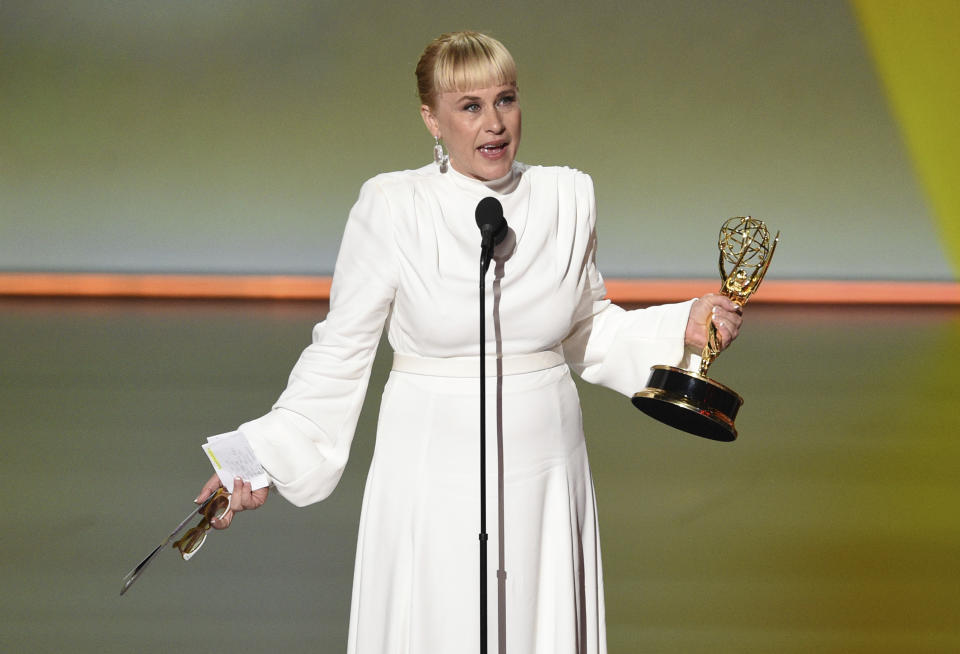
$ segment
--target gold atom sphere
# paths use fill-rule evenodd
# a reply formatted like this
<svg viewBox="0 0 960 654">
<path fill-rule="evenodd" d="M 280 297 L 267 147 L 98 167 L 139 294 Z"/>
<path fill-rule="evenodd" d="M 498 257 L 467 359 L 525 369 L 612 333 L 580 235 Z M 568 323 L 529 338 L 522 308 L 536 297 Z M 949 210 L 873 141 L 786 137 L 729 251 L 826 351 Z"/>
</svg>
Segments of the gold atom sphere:
<svg viewBox="0 0 960 654">
<path fill-rule="evenodd" d="M 769 257 L 769 233 L 764 223 L 760 220 L 747 216 L 730 218 L 721 227 L 718 246 L 721 252 L 722 258 L 729 263 L 747 266 L 760 265 Z"/>
</svg>

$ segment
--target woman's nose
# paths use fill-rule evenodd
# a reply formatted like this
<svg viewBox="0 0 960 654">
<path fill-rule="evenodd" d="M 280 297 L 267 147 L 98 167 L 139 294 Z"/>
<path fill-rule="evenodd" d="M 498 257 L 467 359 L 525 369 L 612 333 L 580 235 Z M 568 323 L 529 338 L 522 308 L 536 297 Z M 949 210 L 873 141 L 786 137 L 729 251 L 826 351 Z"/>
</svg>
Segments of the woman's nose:
<svg viewBox="0 0 960 654">
<path fill-rule="evenodd" d="M 496 134 L 502 133 L 505 128 L 502 118 L 498 109 L 494 108 L 489 113 L 486 127 L 487 131 Z"/>
</svg>

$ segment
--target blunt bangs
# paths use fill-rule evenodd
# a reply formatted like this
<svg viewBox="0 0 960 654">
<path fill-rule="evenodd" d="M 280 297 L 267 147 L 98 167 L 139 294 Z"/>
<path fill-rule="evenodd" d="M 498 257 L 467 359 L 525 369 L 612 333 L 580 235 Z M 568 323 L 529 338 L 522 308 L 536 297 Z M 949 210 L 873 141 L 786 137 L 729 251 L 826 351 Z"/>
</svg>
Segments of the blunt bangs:
<svg viewBox="0 0 960 654">
<path fill-rule="evenodd" d="M 418 63 L 416 71 L 419 95 L 423 104 L 434 107 L 437 94 L 455 91 L 468 91 L 473 89 L 517 83 L 516 64 L 506 47 L 494 38 L 481 33 L 468 31 L 443 34 L 428 45 Z"/>
<path fill-rule="evenodd" d="M 434 75 L 434 93 L 441 93 L 456 91 L 467 91 L 473 89 L 517 83 L 516 65 L 507 50 L 484 47 L 479 43 L 464 44 L 474 46 L 460 50 L 452 48 L 438 58 Z"/>
</svg>

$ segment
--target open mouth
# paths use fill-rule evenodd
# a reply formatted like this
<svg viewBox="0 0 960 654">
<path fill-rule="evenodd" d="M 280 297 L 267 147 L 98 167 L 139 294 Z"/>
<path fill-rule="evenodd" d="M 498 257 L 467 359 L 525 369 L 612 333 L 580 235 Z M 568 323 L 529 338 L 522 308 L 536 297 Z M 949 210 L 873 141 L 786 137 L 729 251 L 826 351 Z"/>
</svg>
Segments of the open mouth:
<svg viewBox="0 0 960 654">
<path fill-rule="evenodd" d="M 502 152 L 507 146 L 506 142 L 500 143 L 483 145 L 478 148 L 482 153 L 489 154 L 496 154 Z"/>
</svg>

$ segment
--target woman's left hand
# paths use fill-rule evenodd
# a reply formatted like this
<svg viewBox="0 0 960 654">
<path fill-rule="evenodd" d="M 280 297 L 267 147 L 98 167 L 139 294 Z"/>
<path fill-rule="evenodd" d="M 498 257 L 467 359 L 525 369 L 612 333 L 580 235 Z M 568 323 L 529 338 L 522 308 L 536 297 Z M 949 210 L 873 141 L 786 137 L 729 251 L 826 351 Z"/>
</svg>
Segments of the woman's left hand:
<svg viewBox="0 0 960 654">
<path fill-rule="evenodd" d="M 737 304 L 722 294 L 712 293 L 697 299 L 691 308 L 685 332 L 685 344 L 700 350 L 707 344 L 709 322 L 712 320 L 720 337 L 721 351 L 727 347 L 737 338 L 742 322 L 742 308 Z"/>
</svg>

